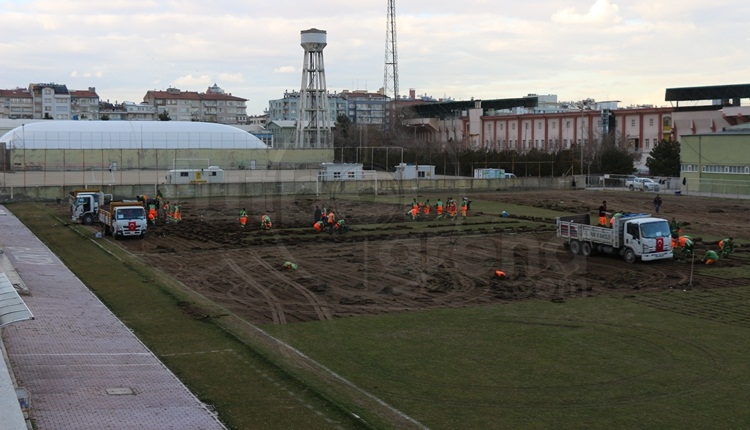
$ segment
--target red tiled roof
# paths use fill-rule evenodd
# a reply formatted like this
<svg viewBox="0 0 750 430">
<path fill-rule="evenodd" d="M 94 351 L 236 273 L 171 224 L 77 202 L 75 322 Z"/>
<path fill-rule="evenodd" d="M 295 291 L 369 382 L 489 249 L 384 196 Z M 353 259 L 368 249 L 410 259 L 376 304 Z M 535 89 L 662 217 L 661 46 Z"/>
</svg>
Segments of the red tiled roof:
<svg viewBox="0 0 750 430">
<path fill-rule="evenodd" d="M 19 97 L 32 98 L 31 94 L 28 90 L 24 89 L 0 89 L 0 97 Z"/>
<path fill-rule="evenodd" d="M 99 97 L 97 93 L 93 91 L 83 90 L 74 90 L 70 92 L 71 97 L 87 97 L 89 98 L 94 97 L 98 98 Z"/>
<path fill-rule="evenodd" d="M 246 99 L 226 94 L 216 93 L 202 93 L 187 91 L 180 91 L 180 93 L 164 91 L 152 91 L 147 92 L 144 100 L 153 98 L 154 99 L 171 99 L 194 100 L 215 100 L 238 101 L 248 101 Z"/>
</svg>

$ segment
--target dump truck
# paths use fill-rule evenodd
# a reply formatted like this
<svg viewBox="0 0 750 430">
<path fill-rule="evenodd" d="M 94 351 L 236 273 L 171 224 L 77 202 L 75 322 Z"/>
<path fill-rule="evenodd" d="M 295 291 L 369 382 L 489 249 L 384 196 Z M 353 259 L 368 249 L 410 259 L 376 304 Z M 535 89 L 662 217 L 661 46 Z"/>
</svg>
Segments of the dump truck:
<svg viewBox="0 0 750 430">
<path fill-rule="evenodd" d="M 100 189 L 75 189 L 69 192 L 69 202 L 72 221 L 80 222 L 86 225 L 90 225 L 98 220 L 98 211 L 100 206 L 109 203 L 112 199 L 112 195 L 103 193 Z"/>
<path fill-rule="evenodd" d="M 603 226 L 591 225 L 590 214 L 586 214 L 557 217 L 557 236 L 567 240 L 566 245 L 572 254 L 581 254 L 587 257 L 597 252 L 602 253 L 620 255 L 627 263 L 633 263 L 637 260 L 648 261 L 663 259 L 671 259 L 673 254 L 669 224 L 665 219 L 653 217 L 649 214 L 641 213 L 636 214 L 627 213 L 612 217 L 610 226 Z"/>
<path fill-rule="evenodd" d="M 105 235 L 112 235 L 115 239 L 123 237 L 137 237 L 144 238 L 146 233 L 148 224 L 146 215 L 146 211 L 142 203 L 137 201 L 122 201 L 120 202 L 112 202 L 108 204 L 99 206 L 98 217 L 99 222 L 102 224 Z"/>
</svg>

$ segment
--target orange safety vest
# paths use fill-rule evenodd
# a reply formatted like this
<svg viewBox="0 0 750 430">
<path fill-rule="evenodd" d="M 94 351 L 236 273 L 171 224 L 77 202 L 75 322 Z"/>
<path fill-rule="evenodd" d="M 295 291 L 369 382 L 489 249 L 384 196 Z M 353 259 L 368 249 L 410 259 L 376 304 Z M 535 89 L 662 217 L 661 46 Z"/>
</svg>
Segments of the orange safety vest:
<svg viewBox="0 0 750 430">
<path fill-rule="evenodd" d="M 328 215 L 327 219 L 327 223 L 330 225 L 333 225 L 335 222 L 335 216 L 334 212 L 330 212 Z"/>
</svg>

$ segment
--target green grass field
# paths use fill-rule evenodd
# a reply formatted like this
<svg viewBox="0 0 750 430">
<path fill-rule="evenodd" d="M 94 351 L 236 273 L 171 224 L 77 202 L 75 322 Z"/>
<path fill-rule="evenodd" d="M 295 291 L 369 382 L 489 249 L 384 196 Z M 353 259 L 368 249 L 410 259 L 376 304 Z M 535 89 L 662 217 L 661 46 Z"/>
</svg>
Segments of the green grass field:
<svg viewBox="0 0 750 430">
<path fill-rule="evenodd" d="M 348 389 L 323 381 L 253 335 L 254 330 L 119 249 L 77 233 L 79 227 L 63 228 L 48 207 L 36 204 L 14 204 L 7 207 L 32 229 L 201 399 L 215 406 L 224 422 L 234 429 L 319 428 L 396 428 L 380 409 L 367 406 L 383 402 L 413 421 L 413 428 L 451 429 L 579 429 L 583 428 L 666 429 L 747 428 L 750 421 L 750 367 L 747 363 L 750 350 L 750 286 L 718 289 L 673 290 L 616 298 L 566 299 L 565 303 L 529 302 L 481 307 L 416 312 L 260 327 L 351 383 Z M 513 214 L 534 217 L 549 217 L 551 211 L 514 206 Z M 718 277 L 744 277 L 740 267 L 717 272 Z M 487 204 L 486 212 L 499 212 L 494 204 Z M 472 210 L 480 210 L 482 202 L 473 202 Z"/>
</svg>

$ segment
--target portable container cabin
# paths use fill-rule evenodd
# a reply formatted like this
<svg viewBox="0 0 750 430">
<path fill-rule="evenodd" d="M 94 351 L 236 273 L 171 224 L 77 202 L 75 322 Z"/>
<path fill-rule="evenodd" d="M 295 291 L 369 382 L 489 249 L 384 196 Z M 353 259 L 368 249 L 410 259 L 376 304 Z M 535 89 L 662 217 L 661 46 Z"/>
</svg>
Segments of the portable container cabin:
<svg viewBox="0 0 750 430">
<path fill-rule="evenodd" d="M 474 178 L 479 179 L 490 179 L 505 178 L 505 169 L 487 168 L 481 169 L 474 169 Z"/>
<path fill-rule="evenodd" d="M 433 179 L 435 176 L 435 166 L 431 165 L 420 165 L 401 163 L 395 167 L 394 179 L 398 180 L 425 179 Z"/>
<path fill-rule="evenodd" d="M 359 163 L 321 163 L 321 165 L 318 176 L 321 181 L 359 180 L 364 179 L 363 164 Z"/>
<path fill-rule="evenodd" d="M 213 183 L 225 183 L 225 177 L 224 170 L 219 168 L 218 166 L 211 166 L 206 169 L 173 169 L 169 171 L 166 177 L 166 182 L 169 184 L 190 184 Z"/>
</svg>

